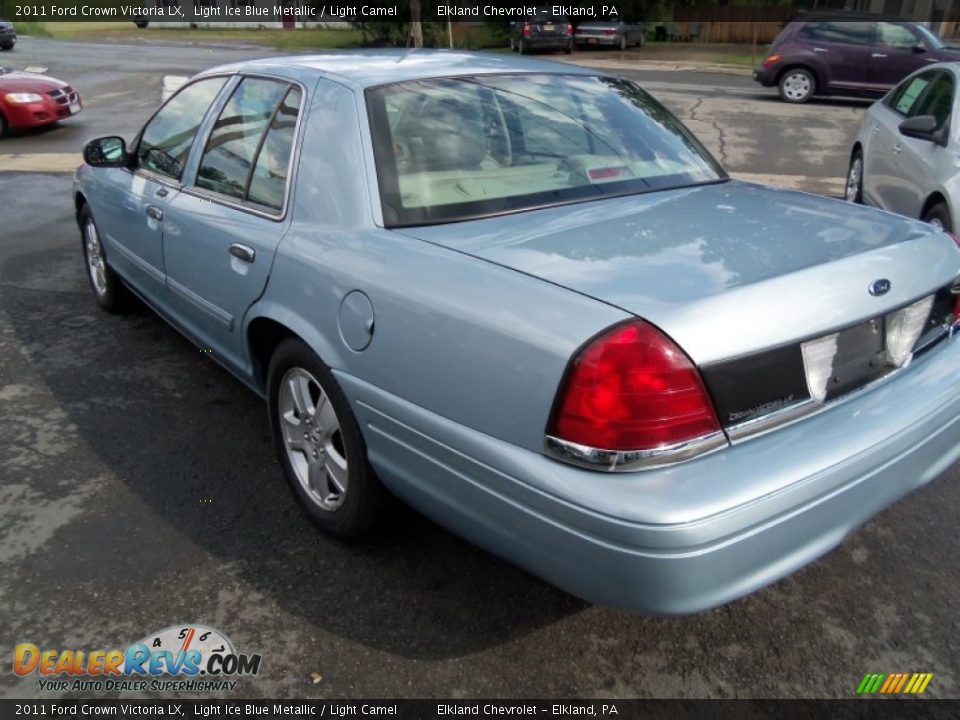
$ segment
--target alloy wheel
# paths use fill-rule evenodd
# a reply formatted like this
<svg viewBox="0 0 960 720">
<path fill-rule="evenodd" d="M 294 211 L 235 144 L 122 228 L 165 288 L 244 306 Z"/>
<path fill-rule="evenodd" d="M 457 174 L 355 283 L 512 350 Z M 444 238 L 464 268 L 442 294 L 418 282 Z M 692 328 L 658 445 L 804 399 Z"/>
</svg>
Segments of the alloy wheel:
<svg viewBox="0 0 960 720">
<path fill-rule="evenodd" d="M 101 244 L 96 226 L 92 219 L 88 219 L 84 226 L 84 235 L 88 272 L 95 291 L 99 297 L 103 297 L 107 291 L 106 267 Z"/>
<path fill-rule="evenodd" d="M 287 371 L 280 383 L 278 408 L 281 433 L 288 460 L 303 490 L 316 506 L 327 511 L 337 510 L 343 503 L 349 486 L 349 469 L 339 419 L 326 393 L 314 376 L 302 368 L 294 367 Z"/>
</svg>

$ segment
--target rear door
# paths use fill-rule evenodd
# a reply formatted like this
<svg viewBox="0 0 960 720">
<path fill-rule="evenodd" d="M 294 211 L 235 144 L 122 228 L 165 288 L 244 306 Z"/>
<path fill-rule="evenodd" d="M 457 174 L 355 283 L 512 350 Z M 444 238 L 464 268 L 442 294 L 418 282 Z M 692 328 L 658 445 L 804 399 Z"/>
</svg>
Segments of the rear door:
<svg viewBox="0 0 960 720">
<path fill-rule="evenodd" d="M 877 43 L 871 54 L 868 75 L 868 85 L 878 93 L 887 91 L 908 75 L 927 64 L 928 58 L 926 52 L 920 52 L 916 49 L 923 46 L 923 41 L 908 24 L 889 22 L 877 22 Z"/>
<path fill-rule="evenodd" d="M 814 61 L 821 73 L 821 81 L 825 84 L 828 91 L 859 91 L 866 85 L 874 32 L 873 23 L 856 21 L 848 22 L 824 21 L 807 23 L 798 33 L 798 39 L 809 45 Z"/>
<path fill-rule="evenodd" d="M 164 226 L 164 256 L 172 309 L 177 321 L 220 360 L 241 371 L 244 366 L 242 327 L 245 312 L 263 292 L 269 275 L 274 253 L 289 223 L 287 210 L 293 152 L 304 93 L 300 86 L 280 78 L 242 77 L 208 131 L 198 162 L 191 169 L 192 177 L 170 204 Z"/>
</svg>

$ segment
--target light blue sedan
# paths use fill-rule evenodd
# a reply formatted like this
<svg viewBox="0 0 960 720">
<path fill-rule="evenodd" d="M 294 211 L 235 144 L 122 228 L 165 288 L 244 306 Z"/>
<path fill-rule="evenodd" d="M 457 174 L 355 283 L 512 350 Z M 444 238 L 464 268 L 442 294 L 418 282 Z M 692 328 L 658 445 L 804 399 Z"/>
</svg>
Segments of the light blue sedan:
<svg viewBox="0 0 960 720">
<path fill-rule="evenodd" d="M 216 68 L 196 76 L 156 112 L 130 146 L 116 136 L 90 142 L 75 179 L 74 198 L 93 295 L 105 311 L 122 311 L 133 292 L 267 401 L 269 420 L 284 472 L 311 519 L 333 537 L 354 537 L 373 526 L 393 495 L 477 544 L 590 601 L 651 613 L 689 613 L 727 602 L 775 581 L 825 553 L 881 509 L 938 476 L 960 457 L 960 341 L 953 337 L 960 313 L 960 249 L 951 237 L 929 225 L 840 201 L 732 181 L 692 135 L 664 108 L 634 83 L 581 68 L 501 55 L 373 51 L 271 59 Z"/>
</svg>

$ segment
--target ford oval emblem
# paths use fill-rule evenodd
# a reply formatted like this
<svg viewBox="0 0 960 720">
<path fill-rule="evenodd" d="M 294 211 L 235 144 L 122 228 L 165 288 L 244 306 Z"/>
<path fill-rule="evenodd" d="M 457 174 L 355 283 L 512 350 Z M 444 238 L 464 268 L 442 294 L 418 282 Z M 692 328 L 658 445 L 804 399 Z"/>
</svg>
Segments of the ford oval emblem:
<svg viewBox="0 0 960 720">
<path fill-rule="evenodd" d="M 889 292 L 891 288 L 891 282 L 887 279 L 878 279 L 871 283 L 869 287 L 869 293 L 873 296 L 882 296 Z"/>
</svg>

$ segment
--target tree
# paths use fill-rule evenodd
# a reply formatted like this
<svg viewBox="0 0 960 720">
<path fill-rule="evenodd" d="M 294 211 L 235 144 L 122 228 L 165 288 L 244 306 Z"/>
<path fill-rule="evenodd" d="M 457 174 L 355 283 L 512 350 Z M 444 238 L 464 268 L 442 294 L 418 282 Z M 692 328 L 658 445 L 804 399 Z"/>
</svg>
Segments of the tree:
<svg viewBox="0 0 960 720">
<path fill-rule="evenodd" d="M 421 9 L 420 0 L 410 0 L 410 14 L 409 33 L 407 39 L 406 47 L 423 48 L 423 34 L 421 20 Z"/>
</svg>

